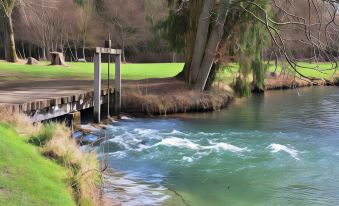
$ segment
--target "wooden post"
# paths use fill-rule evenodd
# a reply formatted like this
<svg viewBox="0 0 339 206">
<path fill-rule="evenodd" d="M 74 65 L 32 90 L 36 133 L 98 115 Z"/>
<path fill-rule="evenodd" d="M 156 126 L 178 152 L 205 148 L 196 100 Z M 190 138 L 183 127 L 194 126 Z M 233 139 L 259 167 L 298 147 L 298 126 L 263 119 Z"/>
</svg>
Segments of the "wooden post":
<svg viewBox="0 0 339 206">
<path fill-rule="evenodd" d="M 81 124 L 81 112 L 79 111 L 75 111 L 77 112 L 73 112 L 66 115 L 67 118 L 70 124 L 72 131 L 73 133 L 74 131 L 79 129 Z"/>
<path fill-rule="evenodd" d="M 115 111 L 118 115 L 120 113 L 121 109 L 121 54 L 115 56 L 115 93 L 114 91 L 115 97 Z"/>
<path fill-rule="evenodd" d="M 101 107 L 101 66 L 101 53 L 98 53 L 94 55 L 94 123 L 100 123 Z"/>
</svg>

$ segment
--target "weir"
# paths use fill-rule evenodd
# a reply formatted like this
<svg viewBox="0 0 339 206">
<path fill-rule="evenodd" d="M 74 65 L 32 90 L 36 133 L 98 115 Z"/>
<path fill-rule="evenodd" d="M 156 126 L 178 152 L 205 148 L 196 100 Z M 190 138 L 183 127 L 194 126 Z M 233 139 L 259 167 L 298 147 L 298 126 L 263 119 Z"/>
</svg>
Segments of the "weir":
<svg viewBox="0 0 339 206">
<path fill-rule="evenodd" d="M 27 91 L 23 91 L 24 84 L 13 92 L 15 97 L 19 97 L 12 101 L 4 102 L 4 103 L 0 101 L 0 109 L 2 108 L 12 112 L 17 112 L 26 113 L 31 118 L 33 122 L 39 122 L 59 117 L 76 112 L 82 111 L 88 109 L 93 108 L 93 121 L 98 124 L 101 120 L 101 111 L 104 104 L 107 108 L 108 114 L 113 110 L 115 114 L 119 114 L 121 107 L 121 50 L 107 48 L 97 47 L 94 56 L 94 80 L 91 86 L 87 84 L 79 86 L 74 80 L 74 90 L 72 91 L 67 87 L 67 95 L 60 94 L 58 97 L 52 97 L 57 94 L 49 91 L 61 89 L 63 87 L 59 85 L 53 85 L 53 81 L 45 87 L 41 87 L 27 88 Z M 115 56 L 115 79 L 114 88 L 111 87 L 102 89 L 101 64 L 101 58 L 103 54 Z M 78 87 L 86 87 L 86 91 L 75 89 Z M 68 87 L 72 86 L 73 84 L 68 82 Z M 108 77 L 108 82 L 111 82 Z M 30 97 L 27 95 L 33 95 Z"/>
<path fill-rule="evenodd" d="M 115 112 L 119 114 L 121 107 L 121 50 L 112 49 L 108 48 L 103 48 L 97 47 L 96 49 L 96 53 L 94 56 L 94 111 L 94 120 L 95 124 L 100 122 L 101 112 L 101 61 L 101 55 L 103 54 L 114 55 L 115 57 L 115 81 L 114 98 Z M 110 99 L 110 92 L 107 93 L 107 98 Z M 108 99 L 107 104 L 110 105 L 109 102 L 110 102 Z M 109 78 L 108 81 L 109 83 Z"/>
</svg>

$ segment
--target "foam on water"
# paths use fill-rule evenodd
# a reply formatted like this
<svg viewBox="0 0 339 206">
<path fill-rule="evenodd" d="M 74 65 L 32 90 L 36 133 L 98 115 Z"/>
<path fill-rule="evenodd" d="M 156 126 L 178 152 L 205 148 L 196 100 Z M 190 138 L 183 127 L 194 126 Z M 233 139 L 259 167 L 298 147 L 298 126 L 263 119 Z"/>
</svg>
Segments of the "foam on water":
<svg viewBox="0 0 339 206">
<path fill-rule="evenodd" d="M 270 145 L 267 148 L 271 150 L 272 153 L 277 153 L 282 151 L 289 154 L 292 157 L 297 160 L 301 160 L 298 157 L 298 151 L 294 149 L 288 147 L 284 145 L 274 143 Z"/>
<path fill-rule="evenodd" d="M 238 152 L 242 152 L 247 150 L 247 148 L 240 148 L 230 144 L 226 143 L 215 143 L 214 145 L 210 146 L 205 146 L 201 148 L 206 149 L 210 149 L 220 151 L 228 151 L 237 153 Z"/>
<path fill-rule="evenodd" d="M 183 132 L 177 130 L 173 130 L 167 134 L 171 135 L 179 135 L 188 136 L 190 135 Z M 166 136 L 166 133 L 164 133 L 165 134 Z"/>
<path fill-rule="evenodd" d="M 182 158 L 182 160 L 190 163 L 194 161 L 193 158 L 185 156 Z"/>
<path fill-rule="evenodd" d="M 198 135 L 208 136 L 212 136 L 219 135 L 219 133 L 214 133 L 208 132 L 210 133 L 204 132 L 199 132 Z"/>
<path fill-rule="evenodd" d="M 107 153 L 108 156 L 114 156 L 112 157 L 117 158 L 121 159 L 126 157 L 127 155 L 125 151 L 116 151 L 118 152 Z"/>
<path fill-rule="evenodd" d="M 171 138 L 166 138 L 164 139 L 160 142 L 154 145 L 155 146 L 162 145 L 172 147 L 185 148 L 194 150 L 198 150 L 200 149 L 200 145 L 195 143 L 188 139 L 184 138 L 170 137 Z"/>
<path fill-rule="evenodd" d="M 137 128 L 132 131 L 140 135 L 151 135 L 158 132 L 157 130 L 153 129 L 147 129 Z"/>
<path fill-rule="evenodd" d="M 166 188 L 158 184 L 144 182 L 133 176 L 120 173 L 116 173 L 116 174 L 105 176 L 105 183 L 104 189 L 109 198 L 120 203 L 125 206 L 153 205 L 155 206 L 159 205 L 163 205 L 166 200 L 170 198 L 166 193 Z M 161 178 L 161 175 L 154 175 L 154 178 Z M 160 182 L 158 180 L 153 182 Z"/>
<path fill-rule="evenodd" d="M 191 140 L 184 138 L 173 137 L 169 137 L 164 139 L 160 142 L 154 145 L 154 146 L 158 146 L 160 145 L 172 147 L 185 148 L 193 150 L 213 150 L 218 152 L 227 151 L 233 152 L 235 153 L 242 152 L 247 150 L 247 148 L 242 148 L 226 143 L 220 142 L 222 143 L 216 143 L 210 142 L 210 145 L 206 145 L 206 146 L 196 143 Z"/>
</svg>

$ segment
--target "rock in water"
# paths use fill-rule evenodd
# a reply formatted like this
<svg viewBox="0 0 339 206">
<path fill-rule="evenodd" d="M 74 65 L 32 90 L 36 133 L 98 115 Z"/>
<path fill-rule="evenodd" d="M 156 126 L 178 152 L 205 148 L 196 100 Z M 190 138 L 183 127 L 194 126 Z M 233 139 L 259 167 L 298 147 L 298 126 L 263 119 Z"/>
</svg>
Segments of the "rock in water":
<svg viewBox="0 0 339 206">
<path fill-rule="evenodd" d="M 25 64 L 31 65 L 35 65 L 39 64 L 39 61 L 36 59 L 32 57 L 29 57 L 27 63 Z"/>
</svg>

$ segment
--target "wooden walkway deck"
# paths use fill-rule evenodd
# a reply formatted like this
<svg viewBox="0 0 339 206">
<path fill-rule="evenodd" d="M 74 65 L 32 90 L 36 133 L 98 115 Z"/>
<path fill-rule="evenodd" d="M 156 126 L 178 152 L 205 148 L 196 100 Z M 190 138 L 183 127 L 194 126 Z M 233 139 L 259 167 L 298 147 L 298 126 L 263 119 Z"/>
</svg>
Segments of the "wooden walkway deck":
<svg viewBox="0 0 339 206">
<path fill-rule="evenodd" d="M 93 106 L 93 80 L 72 80 L 45 79 L 41 80 L 19 81 L 0 82 L 0 108 L 4 108 L 11 111 L 28 113 L 32 117 L 34 121 L 39 121 L 69 113 L 70 112 L 89 108 Z M 105 81 L 102 82 L 102 97 L 108 94 L 107 86 Z M 46 116 L 41 114 L 47 113 L 47 111 L 43 112 L 42 110 L 47 110 L 48 108 L 50 114 Z"/>
</svg>

